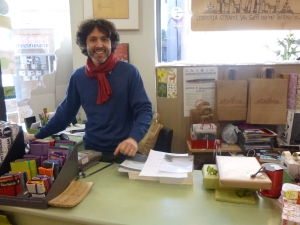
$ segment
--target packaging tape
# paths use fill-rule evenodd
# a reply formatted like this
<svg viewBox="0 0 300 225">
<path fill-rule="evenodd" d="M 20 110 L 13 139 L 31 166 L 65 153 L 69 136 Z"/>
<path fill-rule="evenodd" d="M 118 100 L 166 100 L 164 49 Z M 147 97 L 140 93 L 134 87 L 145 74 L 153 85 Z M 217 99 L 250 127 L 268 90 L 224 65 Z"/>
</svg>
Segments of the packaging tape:
<svg viewBox="0 0 300 225">
<path fill-rule="evenodd" d="M 294 152 L 292 155 L 293 159 L 295 160 L 299 160 L 300 152 Z"/>
<path fill-rule="evenodd" d="M 287 159 L 292 159 L 292 155 L 291 155 L 290 151 L 283 151 L 281 155 L 283 157 Z"/>
</svg>

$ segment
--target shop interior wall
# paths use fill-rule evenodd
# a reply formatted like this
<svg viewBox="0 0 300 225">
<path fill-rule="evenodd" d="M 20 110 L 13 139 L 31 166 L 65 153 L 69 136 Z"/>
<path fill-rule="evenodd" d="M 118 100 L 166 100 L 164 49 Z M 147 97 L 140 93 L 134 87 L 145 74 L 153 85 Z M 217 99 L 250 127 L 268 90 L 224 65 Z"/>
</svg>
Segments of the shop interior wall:
<svg viewBox="0 0 300 225">
<path fill-rule="evenodd" d="M 184 109 L 183 76 L 183 66 L 162 66 L 156 68 L 166 68 L 168 67 L 177 68 L 177 99 L 174 99 L 157 97 L 157 111 L 160 116 L 160 121 L 165 127 L 173 129 L 172 150 L 173 153 L 186 153 L 188 150 L 187 144 L 187 140 L 191 124 L 190 121 L 190 117 L 184 117 Z M 218 67 L 218 79 L 222 79 L 224 75 L 226 70 L 230 68 L 236 68 L 238 73 L 239 79 L 244 79 L 253 78 L 257 77 L 260 69 L 265 66 L 272 67 L 275 69 L 275 77 L 280 77 L 280 73 L 296 73 L 300 74 L 300 63 L 296 63 L 294 64 L 288 64 L 266 65 L 218 65 L 220 66 L 212 65 L 204 65 L 207 66 L 214 66 Z M 201 67 L 203 65 L 198 65 Z"/>
</svg>

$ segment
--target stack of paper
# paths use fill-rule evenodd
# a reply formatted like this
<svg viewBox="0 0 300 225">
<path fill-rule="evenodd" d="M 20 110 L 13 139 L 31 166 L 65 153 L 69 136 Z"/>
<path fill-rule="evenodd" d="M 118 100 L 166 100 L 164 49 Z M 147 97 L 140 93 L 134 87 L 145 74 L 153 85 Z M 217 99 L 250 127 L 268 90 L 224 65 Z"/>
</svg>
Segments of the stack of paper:
<svg viewBox="0 0 300 225">
<path fill-rule="evenodd" d="M 193 184 L 193 155 L 183 154 L 173 154 L 161 152 L 153 150 L 150 151 L 148 158 L 139 176 L 148 177 L 159 177 L 160 183 L 179 184 Z"/>
<path fill-rule="evenodd" d="M 193 173 L 191 172 L 189 173 L 188 173 L 186 178 L 180 178 L 164 177 L 160 177 L 159 180 L 160 183 L 174 184 L 178 184 L 193 185 Z"/>
<path fill-rule="evenodd" d="M 176 184 L 193 184 L 193 156 L 186 154 L 173 154 L 167 153 L 151 150 L 148 157 L 144 160 L 136 158 L 141 156 L 137 156 L 128 159 L 123 162 L 118 170 L 120 172 L 127 172 L 130 179 L 148 180 L 157 181 L 161 183 Z"/>
<path fill-rule="evenodd" d="M 159 181 L 159 178 L 157 177 L 145 177 L 139 176 L 140 172 L 141 171 L 136 171 L 124 168 L 120 166 L 118 170 L 120 172 L 127 172 L 128 174 L 129 179 L 147 180 L 154 181 Z"/>
<path fill-rule="evenodd" d="M 155 181 L 159 181 L 159 178 L 157 177 L 140 177 L 139 175 L 144 166 L 147 159 L 147 156 L 141 154 L 137 154 L 133 157 L 128 157 L 124 162 L 120 164 L 120 166 L 118 170 L 120 172 L 127 172 L 128 174 L 129 179 L 150 180 Z"/>
</svg>

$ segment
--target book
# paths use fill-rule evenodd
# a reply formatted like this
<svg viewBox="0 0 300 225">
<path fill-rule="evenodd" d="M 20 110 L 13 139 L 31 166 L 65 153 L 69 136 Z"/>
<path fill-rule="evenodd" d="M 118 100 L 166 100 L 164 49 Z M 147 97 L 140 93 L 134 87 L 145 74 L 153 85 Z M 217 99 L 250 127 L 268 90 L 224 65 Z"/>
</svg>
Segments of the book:
<svg viewBox="0 0 300 225">
<path fill-rule="evenodd" d="M 257 126 L 251 126 L 247 127 L 243 126 L 238 126 L 239 130 L 241 131 L 237 132 L 238 141 L 237 139 L 237 144 L 242 150 L 247 151 L 252 150 L 271 149 L 271 147 L 273 139 L 277 137 L 276 133 L 267 128 L 260 128 Z"/>
<path fill-rule="evenodd" d="M 134 155 L 136 156 L 131 157 L 127 157 L 127 159 L 123 161 L 120 165 L 120 167 L 130 170 L 138 171 L 142 171 L 143 168 L 148 157 L 145 155 L 139 154 Z"/>
<path fill-rule="evenodd" d="M 266 150 L 260 150 L 259 154 L 258 152 L 257 155 L 258 157 L 259 155 L 259 161 L 265 163 L 265 162 L 272 163 L 280 163 L 281 161 L 281 154 L 280 154 L 277 152 L 273 152 Z"/>
</svg>

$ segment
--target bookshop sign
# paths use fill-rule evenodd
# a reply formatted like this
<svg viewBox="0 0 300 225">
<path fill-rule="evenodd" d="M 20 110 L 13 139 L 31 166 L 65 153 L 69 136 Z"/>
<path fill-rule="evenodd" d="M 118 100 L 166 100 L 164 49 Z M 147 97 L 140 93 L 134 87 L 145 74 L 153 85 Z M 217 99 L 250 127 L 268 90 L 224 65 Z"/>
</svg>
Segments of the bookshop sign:
<svg viewBox="0 0 300 225">
<path fill-rule="evenodd" d="M 300 29 L 300 7 L 299 0 L 248 0 L 244 1 L 240 0 L 201 0 L 203 1 L 196 0 L 192 0 L 192 11 L 193 15 L 191 18 L 191 29 L 194 31 L 214 31 L 237 30 L 291 30 Z"/>
</svg>

